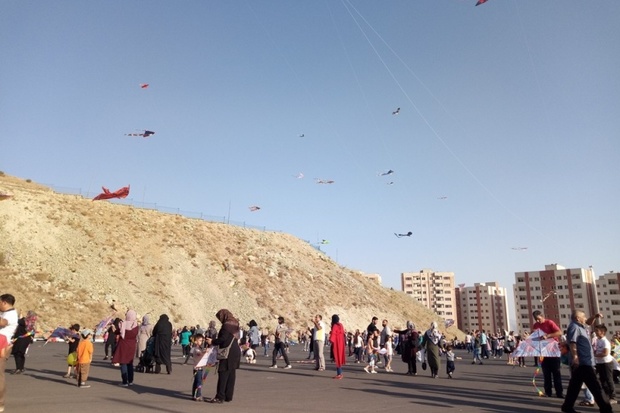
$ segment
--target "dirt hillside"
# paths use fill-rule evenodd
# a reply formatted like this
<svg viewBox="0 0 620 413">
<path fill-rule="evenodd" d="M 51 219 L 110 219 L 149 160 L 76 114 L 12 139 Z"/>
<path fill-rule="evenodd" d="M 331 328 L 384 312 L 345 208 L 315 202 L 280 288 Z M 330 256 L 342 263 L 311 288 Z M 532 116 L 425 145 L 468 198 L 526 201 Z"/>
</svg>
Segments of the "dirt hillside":
<svg viewBox="0 0 620 413">
<path fill-rule="evenodd" d="M 243 228 L 101 201 L 94 202 L 75 195 L 58 194 L 44 186 L 0 173 L 0 194 L 11 194 L 0 202 L 0 292 L 16 295 L 18 311 L 35 310 L 39 315 L 39 329 L 49 329 L 75 322 L 91 327 L 110 314 L 112 304 L 122 315 L 129 307 L 141 314 L 150 313 L 154 319 L 166 312 L 176 326 L 195 324 L 207 325 L 219 308 L 229 308 L 244 324 L 255 318 L 260 326 L 275 327 L 277 315 L 285 316 L 290 327 L 304 328 L 313 314 L 320 313 L 328 321 L 333 313 L 338 313 L 346 329 L 365 328 L 373 315 L 388 319 L 393 327 L 403 327 L 406 320 L 412 319 L 420 329 L 425 329 L 431 321 L 440 319 L 401 292 L 388 289 L 364 278 L 361 273 L 342 267 L 307 243 L 291 235 Z M 461 331 L 451 328 L 447 334 L 462 336 Z"/>
</svg>

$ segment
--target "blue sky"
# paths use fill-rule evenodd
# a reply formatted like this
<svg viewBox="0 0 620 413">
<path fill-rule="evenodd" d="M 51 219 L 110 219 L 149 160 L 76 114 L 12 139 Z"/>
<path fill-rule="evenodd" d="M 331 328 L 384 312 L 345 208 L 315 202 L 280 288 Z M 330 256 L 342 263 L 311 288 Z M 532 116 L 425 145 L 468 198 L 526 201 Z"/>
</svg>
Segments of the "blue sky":
<svg viewBox="0 0 620 413">
<path fill-rule="evenodd" d="M 400 273 L 428 268 L 456 273 L 457 284 L 497 280 L 510 290 L 515 272 L 543 269 L 545 264 L 558 263 L 571 268 L 593 266 L 597 274 L 620 269 L 620 184 L 620 99 L 620 2 L 493 0 L 474 8 L 475 0 L 379 1 L 277 1 L 243 0 L 235 1 L 7 1 L 0 3 L 0 167 L 5 173 L 47 184 L 96 192 L 101 185 L 114 189 L 131 184 L 130 199 L 222 216 L 292 234 L 309 241 L 330 240 L 322 249 L 344 266 L 382 275 L 385 285 L 400 288 Z M 148 139 L 124 136 L 139 128 L 157 132 Z M 316 184 L 314 178 L 335 180 L 333 185 Z M 411 238 L 396 238 L 394 234 L 413 231 Z M 390 169 L 396 172 L 389 177 L 377 176 Z M 249 212 L 250 205 L 260 205 L 261 211 Z"/>
</svg>

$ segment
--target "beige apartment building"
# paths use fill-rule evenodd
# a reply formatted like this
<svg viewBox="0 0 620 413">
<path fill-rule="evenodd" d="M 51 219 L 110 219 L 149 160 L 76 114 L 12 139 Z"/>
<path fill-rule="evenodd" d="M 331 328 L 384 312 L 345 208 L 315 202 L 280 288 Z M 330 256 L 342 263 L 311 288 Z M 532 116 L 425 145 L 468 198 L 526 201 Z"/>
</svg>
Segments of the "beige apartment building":
<svg viewBox="0 0 620 413">
<path fill-rule="evenodd" d="M 489 282 L 485 283 L 475 283 L 473 287 L 466 287 L 462 284 L 458 286 L 455 291 L 457 305 L 457 323 L 460 329 L 465 332 L 477 330 L 485 330 L 487 333 L 492 332 L 510 330 L 509 323 L 509 317 L 507 297 L 507 289 L 499 286 L 498 282 Z"/>
<path fill-rule="evenodd" d="M 401 274 L 401 283 L 403 291 L 421 304 L 430 309 L 440 316 L 445 320 L 456 320 L 456 302 L 454 284 L 454 272 L 436 272 L 431 269 L 423 269 L 418 272 L 409 272 Z"/>
<path fill-rule="evenodd" d="M 603 314 L 604 318 L 601 320 L 608 327 L 608 332 L 612 333 L 620 330 L 620 272 L 611 271 L 606 274 L 600 276 L 596 281 L 596 287 L 598 298 L 599 311 Z"/>
<path fill-rule="evenodd" d="M 515 273 L 514 295 L 517 326 L 518 331 L 530 331 L 533 324 L 532 311 L 541 310 L 546 317 L 556 322 L 561 329 L 565 330 L 570 322 L 572 308 L 581 309 L 588 315 L 598 312 L 599 304 L 597 298 L 597 287 L 593 268 L 577 268 L 569 269 L 557 264 L 545 265 L 545 270 L 521 272 Z M 611 309 L 611 298 L 609 304 Z"/>
</svg>

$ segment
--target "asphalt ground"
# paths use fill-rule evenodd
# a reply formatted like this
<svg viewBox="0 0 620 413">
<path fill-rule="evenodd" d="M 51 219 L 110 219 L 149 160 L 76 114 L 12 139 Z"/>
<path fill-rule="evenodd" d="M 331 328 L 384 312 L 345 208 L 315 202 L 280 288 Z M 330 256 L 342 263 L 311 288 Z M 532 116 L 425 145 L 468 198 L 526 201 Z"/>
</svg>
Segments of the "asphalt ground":
<svg viewBox="0 0 620 413">
<path fill-rule="evenodd" d="M 344 380 L 334 380 L 335 368 L 328 360 L 325 372 L 314 371 L 314 364 L 307 363 L 306 355 L 299 346 L 292 347 L 289 355 L 293 368 L 285 371 L 283 359 L 278 361 L 279 369 L 269 369 L 272 357 L 264 357 L 262 348 L 258 349 L 258 363 L 250 365 L 243 360 L 238 372 L 233 402 L 218 405 L 191 401 L 192 365 L 182 365 L 181 350 L 179 346 L 173 348 L 173 374 L 135 373 L 134 387 L 120 387 L 120 371 L 103 360 L 103 345 L 97 342 L 89 380 L 91 388 L 83 389 L 77 387 L 74 379 L 65 379 L 67 347 L 65 343 L 49 343 L 35 342 L 29 350 L 24 375 L 10 375 L 15 365 L 11 357 L 7 362 L 7 389 L 6 412 L 59 412 L 63 411 L 96 413 L 123 412 L 167 412 L 171 413 L 217 411 L 258 413 L 263 412 L 396 412 L 411 411 L 429 413 L 442 412 L 559 412 L 562 401 L 557 398 L 539 397 L 532 383 L 534 372 L 533 359 L 527 358 L 528 368 L 506 366 L 506 360 L 485 360 L 483 365 L 472 365 L 470 356 L 464 351 L 457 351 L 456 371 L 452 380 L 447 378 L 443 359 L 439 378 L 434 379 L 418 365 L 418 376 L 405 376 L 406 365 L 397 358 L 392 365 L 394 372 L 390 374 L 380 367 L 377 374 L 369 374 L 363 371 L 364 364 L 350 363 L 344 366 Z M 217 378 L 212 371 L 204 383 L 203 397 L 214 397 Z M 596 407 L 576 408 L 584 412 L 597 412 Z M 568 370 L 563 368 L 564 383 L 567 388 Z M 542 389 L 542 377 L 540 373 L 535 382 Z M 329 359 L 329 351 L 326 347 L 325 356 Z"/>
</svg>

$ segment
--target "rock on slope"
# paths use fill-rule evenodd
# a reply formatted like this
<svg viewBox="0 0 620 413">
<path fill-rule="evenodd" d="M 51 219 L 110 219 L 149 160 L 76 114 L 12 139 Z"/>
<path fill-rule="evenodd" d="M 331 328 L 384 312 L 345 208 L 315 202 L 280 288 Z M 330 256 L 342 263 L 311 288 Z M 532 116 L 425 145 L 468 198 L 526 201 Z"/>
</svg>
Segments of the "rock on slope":
<svg viewBox="0 0 620 413">
<path fill-rule="evenodd" d="M 373 315 L 390 320 L 392 326 L 403 327 L 405 320 L 412 319 L 421 330 L 438 317 L 403 293 L 384 288 L 365 278 L 358 272 L 341 267 L 328 257 L 305 242 L 291 235 L 236 227 L 102 201 L 96 202 L 74 195 L 58 194 L 41 185 L 0 174 L 0 191 L 14 195 L 0 202 L 0 291 L 15 294 L 19 311 L 35 310 L 39 314 L 40 326 L 47 329 L 76 322 L 90 327 L 109 314 L 111 304 L 122 314 L 128 308 L 134 308 L 140 314 L 150 313 L 154 319 L 167 312 L 175 325 L 207 324 L 219 308 L 228 308 L 244 323 L 256 318 L 260 326 L 275 327 L 277 316 L 284 315 L 291 327 L 304 328 L 313 314 L 320 313 L 328 321 L 333 313 L 338 313 L 346 329 L 365 328 Z M 447 334 L 462 336 L 461 331 L 451 328 Z"/>
</svg>

